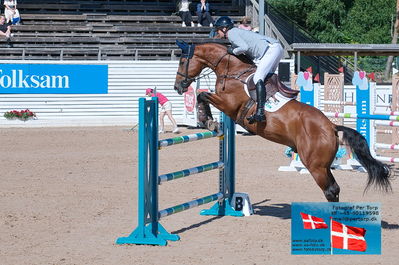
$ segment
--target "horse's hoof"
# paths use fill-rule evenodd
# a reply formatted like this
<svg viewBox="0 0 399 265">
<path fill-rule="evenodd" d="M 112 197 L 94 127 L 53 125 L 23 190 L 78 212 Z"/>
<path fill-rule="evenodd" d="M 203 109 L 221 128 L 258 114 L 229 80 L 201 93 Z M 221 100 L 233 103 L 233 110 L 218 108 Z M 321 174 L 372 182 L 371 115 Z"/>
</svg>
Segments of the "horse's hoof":
<svg viewBox="0 0 399 265">
<path fill-rule="evenodd" d="M 219 125 L 218 122 L 216 122 L 212 120 L 207 120 L 205 123 L 206 128 L 211 131 L 216 131 L 216 133 L 219 129 Z"/>
</svg>

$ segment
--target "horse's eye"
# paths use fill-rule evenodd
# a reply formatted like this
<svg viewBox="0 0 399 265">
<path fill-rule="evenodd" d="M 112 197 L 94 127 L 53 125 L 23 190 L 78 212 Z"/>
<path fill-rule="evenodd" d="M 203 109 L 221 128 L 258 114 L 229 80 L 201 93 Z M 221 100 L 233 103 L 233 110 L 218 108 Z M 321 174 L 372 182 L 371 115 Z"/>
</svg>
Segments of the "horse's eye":
<svg viewBox="0 0 399 265">
<path fill-rule="evenodd" d="M 184 61 L 180 61 L 179 64 L 179 65 L 183 65 L 184 63 Z"/>
</svg>

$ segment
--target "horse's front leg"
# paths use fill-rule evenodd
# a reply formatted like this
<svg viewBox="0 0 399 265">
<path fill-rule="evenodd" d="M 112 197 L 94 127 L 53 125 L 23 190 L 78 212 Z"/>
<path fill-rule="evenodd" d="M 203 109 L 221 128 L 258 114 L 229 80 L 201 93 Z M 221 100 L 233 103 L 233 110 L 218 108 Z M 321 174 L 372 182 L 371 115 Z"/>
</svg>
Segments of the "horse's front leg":
<svg viewBox="0 0 399 265">
<path fill-rule="evenodd" d="M 202 92 L 197 96 L 198 108 L 198 120 L 203 124 L 205 128 L 211 131 L 217 131 L 219 130 L 219 126 L 218 122 L 213 120 L 213 118 L 210 107 L 209 103 L 212 103 L 212 94 L 207 92 Z"/>
</svg>

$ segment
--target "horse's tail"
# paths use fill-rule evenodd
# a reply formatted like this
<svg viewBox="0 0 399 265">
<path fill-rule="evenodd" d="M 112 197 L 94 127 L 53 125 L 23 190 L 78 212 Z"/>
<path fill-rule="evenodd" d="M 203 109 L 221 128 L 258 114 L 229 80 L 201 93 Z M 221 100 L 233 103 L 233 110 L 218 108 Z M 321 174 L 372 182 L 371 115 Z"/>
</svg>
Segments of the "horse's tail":
<svg viewBox="0 0 399 265">
<path fill-rule="evenodd" d="M 366 139 L 360 133 L 353 129 L 344 126 L 340 126 L 336 126 L 337 131 L 343 131 L 343 141 L 349 145 L 355 155 L 357 159 L 363 167 L 367 170 L 368 174 L 368 181 L 366 186 L 365 191 L 373 184 L 378 188 L 386 192 L 392 191 L 392 189 L 390 181 L 392 177 L 391 174 L 391 167 L 373 158 L 370 152 L 368 144 Z"/>
</svg>

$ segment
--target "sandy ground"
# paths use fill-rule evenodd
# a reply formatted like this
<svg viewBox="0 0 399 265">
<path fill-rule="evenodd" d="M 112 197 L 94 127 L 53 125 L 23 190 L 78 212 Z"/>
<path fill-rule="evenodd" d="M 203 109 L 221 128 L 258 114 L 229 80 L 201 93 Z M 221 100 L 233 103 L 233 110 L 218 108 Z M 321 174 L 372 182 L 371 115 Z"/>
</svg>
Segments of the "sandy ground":
<svg viewBox="0 0 399 265">
<path fill-rule="evenodd" d="M 116 245 L 115 240 L 121 236 L 127 236 L 137 225 L 137 134 L 122 127 L 95 127 L 89 128 L 0 129 L 0 264 L 219 264 L 398 264 L 399 254 L 399 211 L 397 207 L 398 181 L 393 182 L 394 193 L 389 195 L 371 191 L 363 196 L 366 179 L 365 173 L 342 171 L 333 171 L 341 188 L 341 202 L 382 202 L 382 255 L 300 256 L 290 254 L 290 202 L 325 202 L 324 196 L 310 175 L 277 171 L 279 165 L 288 165 L 289 161 L 283 154 L 285 147 L 264 140 L 258 137 L 237 136 L 237 176 L 236 191 L 249 193 L 256 213 L 245 218 L 200 216 L 198 210 L 211 207 L 207 205 L 164 218 L 161 222 L 169 232 L 178 233 L 181 237 L 181 241 L 171 242 L 166 247 L 127 245 Z M 218 160 L 218 147 L 216 138 L 170 147 L 161 151 L 160 173 L 167 173 Z M 163 184 L 160 188 L 161 209 L 217 192 L 217 172 L 211 172 Z M 195 132 L 183 128 L 183 135 Z M 164 134 L 161 138 L 169 138 L 173 134 Z"/>
</svg>

